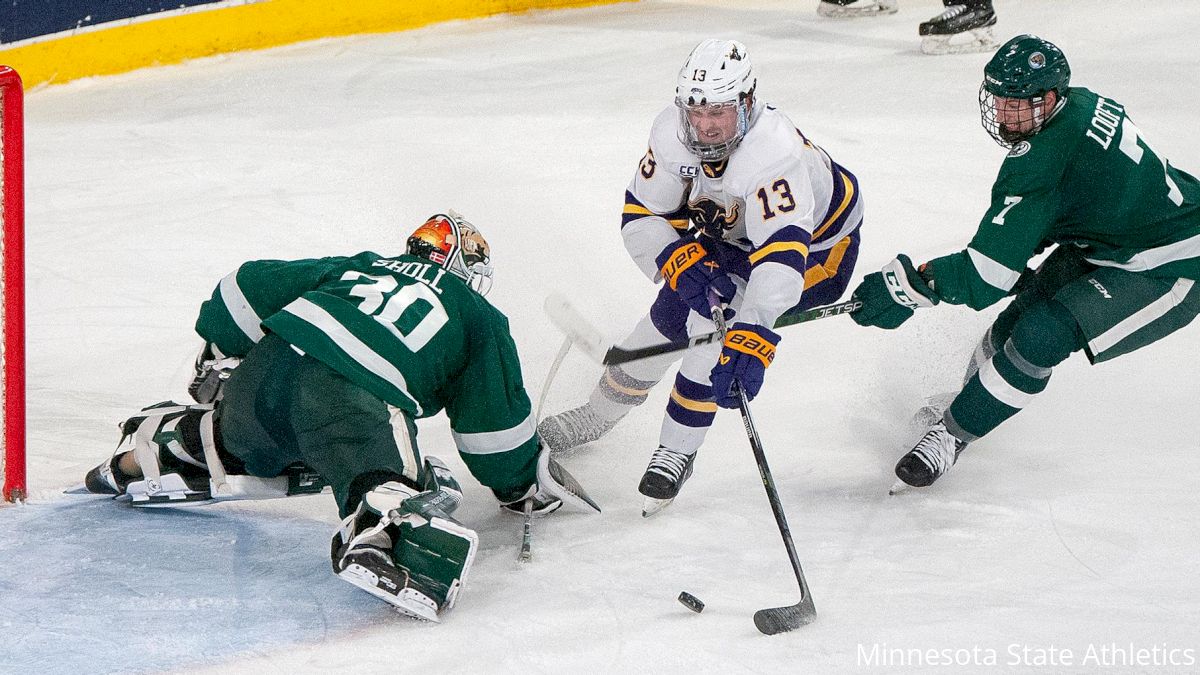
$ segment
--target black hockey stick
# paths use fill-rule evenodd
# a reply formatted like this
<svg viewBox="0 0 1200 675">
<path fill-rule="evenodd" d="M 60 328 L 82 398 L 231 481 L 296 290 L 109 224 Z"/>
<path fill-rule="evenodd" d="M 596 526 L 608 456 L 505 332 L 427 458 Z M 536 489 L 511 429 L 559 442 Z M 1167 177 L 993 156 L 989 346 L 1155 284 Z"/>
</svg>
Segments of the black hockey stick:
<svg viewBox="0 0 1200 675">
<path fill-rule="evenodd" d="M 640 348 L 624 349 L 616 345 L 608 348 L 602 360 L 603 365 L 614 365 L 687 349 L 702 344 L 708 344 L 721 339 L 722 331 L 715 331 L 711 333 L 695 336 L 684 340 L 662 343 Z M 853 312 L 862 307 L 862 301 L 848 301 L 799 311 L 785 313 L 776 320 L 773 328 L 780 328 L 796 324 Z"/>
<path fill-rule="evenodd" d="M 799 561 L 777 490 L 765 456 L 761 441 L 752 419 L 746 394 L 736 381 L 733 386 L 739 398 L 739 409 L 769 502 L 800 589 L 801 597 L 798 603 L 788 606 L 762 609 L 755 612 L 754 623 L 761 633 L 769 635 L 794 630 L 816 620 L 816 609 Z M 712 309 L 713 319 L 719 328 L 719 333 L 724 334 L 727 329 L 721 306 L 717 305 Z M 848 305 L 862 303 L 843 303 Z"/>
</svg>

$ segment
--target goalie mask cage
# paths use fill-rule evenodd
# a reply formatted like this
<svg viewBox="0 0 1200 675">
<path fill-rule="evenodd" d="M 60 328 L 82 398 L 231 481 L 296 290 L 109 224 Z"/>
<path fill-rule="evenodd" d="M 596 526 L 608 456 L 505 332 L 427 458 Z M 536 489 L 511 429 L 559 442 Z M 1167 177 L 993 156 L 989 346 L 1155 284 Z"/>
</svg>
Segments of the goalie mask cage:
<svg viewBox="0 0 1200 675">
<path fill-rule="evenodd" d="M 25 367 L 24 332 L 24 268 L 23 101 L 22 81 L 16 71 L 6 66 L 0 66 L 0 200 L 0 227 L 3 233 L 1 254 L 3 270 L 0 282 L 2 286 L 1 325 L 3 332 L 0 359 L 0 403 L 4 412 L 0 417 L 0 443 L 4 444 L 0 457 L 0 480 L 5 501 L 23 501 L 26 495 L 25 457 Z"/>
</svg>

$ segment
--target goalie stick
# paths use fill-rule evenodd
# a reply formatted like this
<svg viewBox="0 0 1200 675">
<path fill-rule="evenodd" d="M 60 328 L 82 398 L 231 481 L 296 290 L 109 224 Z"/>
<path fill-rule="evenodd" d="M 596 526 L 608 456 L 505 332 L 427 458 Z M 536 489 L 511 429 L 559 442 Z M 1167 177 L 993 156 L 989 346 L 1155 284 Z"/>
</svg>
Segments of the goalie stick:
<svg viewBox="0 0 1200 675">
<path fill-rule="evenodd" d="M 564 359 L 569 351 L 572 343 L 571 336 L 566 336 L 545 378 L 534 417 L 535 421 L 540 422 L 543 408 L 548 392 Z M 527 563 L 532 560 L 532 527 L 534 498 L 531 496 L 524 501 L 523 508 L 523 522 L 521 547 L 518 556 L 518 562 Z"/>
<path fill-rule="evenodd" d="M 562 296 L 553 293 L 545 302 L 544 308 L 553 323 L 561 330 L 591 358 L 604 365 L 614 365 L 687 349 L 702 344 L 708 344 L 721 339 L 721 332 L 717 331 L 691 337 L 685 340 L 662 343 L 638 348 L 626 349 L 611 344 Z M 774 328 L 780 328 L 796 324 L 854 312 L 863 306 L 861 301 L 847 301 L 800 311 L 786 312 L 775 321 Z"/>
<path fill-rule="evenodd" d="M 799 561 L 777 490 L 765 456 L 762 444 L 751 416 L 746 394 L 736 380 L 733 385 L 739 400 L 739 408 L 746 431 L 769 502 L 800 589 L 801 597 L 795 605 L 762 609 L 754 613 L 754 625 L 764 634 L 770 635 L 793 630 L 813 622 L 816 618 L 816 609 Z M 712 314 L 714 323 L 718 326 L 720 335 L 724 335 L 727 329 L 722 308 L 718 303 L 713 303 Z"/>
</svg>

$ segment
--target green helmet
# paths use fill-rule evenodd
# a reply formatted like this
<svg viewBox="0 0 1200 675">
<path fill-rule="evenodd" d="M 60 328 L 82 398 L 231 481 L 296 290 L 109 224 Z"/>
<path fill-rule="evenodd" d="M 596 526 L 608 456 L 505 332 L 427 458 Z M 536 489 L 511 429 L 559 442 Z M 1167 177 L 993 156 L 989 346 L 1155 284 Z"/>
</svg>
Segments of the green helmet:
<svg viewBox="0 0 1200 675">
<path fill-rule="evenodd" d="M 984 88 L 995 96 L 1026 99 L 1041 96 L 1054 89 L 1061 97 L 1069 85 L 1070 68 L 1062 51 L 1052 43 L 1033 35 L 1018 35 L 1003 45 L 984 68 Z"/>
<path fill-rule="evenodd" d="M 1051 43 L 1032 35 L 1020 35 L 1006 42 L 985 66 L 984 79 L 979 91 L 979 101 L 982 125 L 1000 145 L 1012 149 L 1019 143 L 1038 133 L 1065 104 L 1070 80 L 1070 68 L 1061 50 Z M 1047 102 L 1047 94 L 1052 91 L 1055 96 Z M 1005 112 L 1000 112 L 1001 102 Z"/>
</svg>

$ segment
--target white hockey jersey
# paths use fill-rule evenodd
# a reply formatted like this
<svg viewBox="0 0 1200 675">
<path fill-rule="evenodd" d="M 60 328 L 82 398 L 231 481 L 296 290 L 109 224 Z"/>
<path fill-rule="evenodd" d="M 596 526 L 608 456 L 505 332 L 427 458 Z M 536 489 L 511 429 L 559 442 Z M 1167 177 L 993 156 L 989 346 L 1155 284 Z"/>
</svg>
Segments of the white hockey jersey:
<svg viewBox="0 0 1200 675">
<path fill-rule="evenodd" d="M 654 122 L 647 151 L 627 191 L 622 223 L 623 242 L 638 267 L 652 280 L 660 280 L 656 258 L 666 246 L 692 231 L 711 254 L 717 248 L 724 269 L 747 282 L 737 320 L 771 327 L 778 316 L 799 302 L 805 283 L 808 255 L 829 249 L 853 232 L 862 221 L 862 206 L 854 176 L 835 163 L 825 151 L 805 138 L 783 113 L 766 104 L 757 110 L 751 127 L 733 153 L 722 162 L 701 162 L 679 139 L 681 121 L 674 104 L 660 113 Z"/>
</svg>

